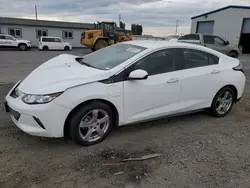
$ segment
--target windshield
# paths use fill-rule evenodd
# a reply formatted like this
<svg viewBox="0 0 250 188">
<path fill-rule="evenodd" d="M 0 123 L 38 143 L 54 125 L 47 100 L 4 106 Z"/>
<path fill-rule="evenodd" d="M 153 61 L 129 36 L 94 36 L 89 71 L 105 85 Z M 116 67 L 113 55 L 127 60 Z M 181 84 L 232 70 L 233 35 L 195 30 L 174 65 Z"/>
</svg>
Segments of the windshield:
<svg viewBox="0 0 250 188">
<path fill-rule="evenodd" d="M 139 53 L 145 50 L 146 48 L 139 46 L 128 44 L 123 44 L 125 43 L 121 44 L 117 44 L 107 47 L 88 55 L 83 58 L 83 61 L 91 66 L 99 69 L 108 70 L 113 68 L 119 65 L 125 61 L 129 59 Z"/>
</svg>

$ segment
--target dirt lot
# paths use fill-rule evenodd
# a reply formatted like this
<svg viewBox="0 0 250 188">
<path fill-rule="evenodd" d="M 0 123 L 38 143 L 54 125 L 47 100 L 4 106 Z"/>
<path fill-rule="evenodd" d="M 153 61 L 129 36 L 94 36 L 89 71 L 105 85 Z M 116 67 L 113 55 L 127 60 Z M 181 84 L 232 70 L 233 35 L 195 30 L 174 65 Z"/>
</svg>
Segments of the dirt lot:
<svg viewBox="0 0 250 188">
<path fill-rule="evenodd" d="M 0 103 L 0 188 L 7 188 L 60 188 L 64 187 L 85 188 L 161 188 L 172 187 L 181 188 L 206 187 L 217 188 L 221 187 L 230 188 L 243 188 L 250 187 L 250 69 L 246 69 L 247 83 L 243 99 L 236 105 L 228 116 L 223 118 L 214 118 L 203 112 L 174 118 L 118 128 L 111 133 L 106 140 L 99 144 L 89 147 L 81 147 L 67 140 L 42 138 L 30 136 L 22 132 L 12 123 Z M 24 52 L 9 52 L 1 51 L 0 56 L 0 101 L 13 84 L 11 83 L 26 75 L 43 61 L 62 52 Z M 141 162 L 132 162 L 117 166 L 104 166 L 103 164 L 109 162 L 116 162 L 123 158 L 143 156 L 143 154 L 160 153 L 161 157 Z M 250 59 L 244 57 L 244 65 L 250 66 Z M 74 51 L 73 54 L 83 54 L 83 51 Z M 125 172 L 116 176 L 117 172 Z"/>
</svg>

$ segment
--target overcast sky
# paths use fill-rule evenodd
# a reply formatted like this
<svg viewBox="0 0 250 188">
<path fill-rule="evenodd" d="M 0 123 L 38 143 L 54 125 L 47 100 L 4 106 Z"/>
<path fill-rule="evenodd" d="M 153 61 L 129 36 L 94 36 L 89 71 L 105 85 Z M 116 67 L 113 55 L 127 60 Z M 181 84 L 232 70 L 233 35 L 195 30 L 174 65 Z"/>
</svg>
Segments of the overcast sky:
<svg viewBox="0 0 250 188">
<path fill-rule="evenodd" d="M 92 23 L 98 21 L 118 21 L 118 16 L 120 13 L 122 17 L 122 21 L 126 23 L 126 29 L 130 29 L 132 23 L 141 24 L 143 25 L 144 34 L 151 34 L 159 36 L 164 36 L 175 32 L 175 28 L 176 20 L 179 20 L 178 33 L 185 33 L 190 31 L 191 17 L 209 11 L 229 5 L 250 5 L 250 0 L 119 0 L 59 0 L 55 1 L 51 0 L 0 0 L 0 16 L 5 17 L 35 18 L 34 5 L 37 5 L 38 9 L 38 19 L 49 20 L 69 21 L 76 22 L 83 22 Z"/>
</svg>

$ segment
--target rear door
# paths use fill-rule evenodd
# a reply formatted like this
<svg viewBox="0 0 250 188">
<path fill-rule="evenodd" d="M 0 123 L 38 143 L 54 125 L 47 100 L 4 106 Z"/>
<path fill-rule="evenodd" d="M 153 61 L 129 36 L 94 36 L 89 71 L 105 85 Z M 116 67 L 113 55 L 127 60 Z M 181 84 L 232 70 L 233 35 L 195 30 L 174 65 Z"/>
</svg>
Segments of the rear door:
<svg viewBox="0 0 250 188">
<path fill-rule="evenodd" d="M 15 46 L 14 43 L 14 38 L 10 36 L 5 35 L 1 35 L 0 38 L 0 45 L 4 47 L 14 47 Z"/>
<path fill-rule="evenodd" d="M 185 67 L 181 75 L 182 84 L 182 88 L 180 96 L 180 101 L 182 108 L 180 112 L 190 111 L 198 109 L 203 108 L 209 107 L 213 98 L 218 90 L 221 86 L 220 75 L 221 68 L 219 62 L 219 58 L 211 54 L 201 51 L 193 49 L 182 49 L 182 61 Z"/>
<path fill-rule="evenodd" d="M 52 38 L 47 37 L 43 37 L 42 40 L 43 46 L 49 46 L 47 47 L 51 50 L 57 49 L 56 48 L 54 44 L 54 39 Z"/>
</svg>

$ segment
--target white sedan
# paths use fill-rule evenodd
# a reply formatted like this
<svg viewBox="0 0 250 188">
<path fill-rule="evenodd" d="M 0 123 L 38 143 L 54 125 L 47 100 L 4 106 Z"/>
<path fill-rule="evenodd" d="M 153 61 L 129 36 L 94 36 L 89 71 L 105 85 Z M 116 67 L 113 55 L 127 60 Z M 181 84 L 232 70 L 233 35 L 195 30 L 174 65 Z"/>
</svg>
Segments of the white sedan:
<svg viewBox="0 0 250 188">
<path fill-rule="evenodd" d="M 163 41 L 131 41 L 113 45 L 83 57 L 63 54 L 47 61 L 36 69 L 22 81 L 18 82 L 7 95 L 5 106 L 13 121 L 20 129 L 29 134 L 44 137 L 60 137 L 69 136 L 76 142 L 82 145 L 92 145 L 103 140 L 113 127 L 138 122 L 145 121 L 195 111 L 201 109 L 209 109 L 214 116 L 221 117 L 229 113 L 235 103 L 242 97 L 246 79 L 242 69 L 242 65 L 238 59 L 234 59 L 214 50 L 197 45 L 182 43 L 167 43 Z"/>
</svg>

